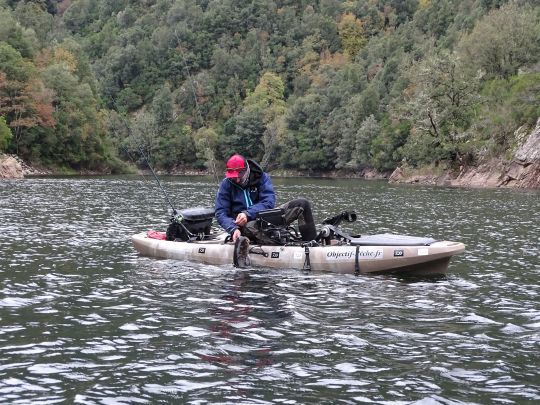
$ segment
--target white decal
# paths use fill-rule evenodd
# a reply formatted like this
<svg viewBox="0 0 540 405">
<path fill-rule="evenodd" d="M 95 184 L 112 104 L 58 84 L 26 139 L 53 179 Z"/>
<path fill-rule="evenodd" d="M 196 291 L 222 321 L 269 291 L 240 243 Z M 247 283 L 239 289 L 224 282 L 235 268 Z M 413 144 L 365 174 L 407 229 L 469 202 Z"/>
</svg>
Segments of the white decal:
<svg viewBox="0 0 540 405">
<path fill-rule="evenodd" d="M 428 248 L 419 248 L 418 251 L 418 256 L 425 256 L 429 254 Z"/>
<path fill-rule="evenodd" d="M 293 253 L 295 254 L 293 255 L 294 259 L 301 259 L 303 257 L 304 253 L 298 251 Z"/>
<path fill-rule="evenodd" d="M 354 260 L 356 255 L 355 249 L 350 251 L 329 251 L 326 255 L 327 259 L 336 260 Z M 361 248 L 358 253 L 359 260 L 364 259 L 383 259 L 383 250 L 379 249 Z"/>
</svg>

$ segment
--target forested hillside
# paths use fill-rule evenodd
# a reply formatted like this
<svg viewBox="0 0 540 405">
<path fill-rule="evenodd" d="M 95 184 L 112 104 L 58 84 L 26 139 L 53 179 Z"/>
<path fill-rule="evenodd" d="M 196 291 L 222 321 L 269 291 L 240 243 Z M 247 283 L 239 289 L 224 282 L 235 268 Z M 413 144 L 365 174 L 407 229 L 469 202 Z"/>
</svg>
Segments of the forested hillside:
<svg viewBox="0 0 540 405">
<path fill-rule="evenodd" d="M 0 151 L 14 153 L 31 162 L 80 170 L 123 170 L 123 162 L 138 158 L 141 147 L 149 154 L 154 165 L 164 170 L 204 167 L 235 152 L 246 154 L 274 168 L 320 171 L 337 169 L 356 171 L 369 166 L 384 172 L 404 163 L 412 167 L 436 163 L 449 167 L 476 164 L 494 156 L 505 157 L 522 141 L 514 135 L 519 127 L 532 127 L 540 115 L 540 6 L 537 0 L 252 0 L 52 0 L 18 1 L 0 0 Z"/>
</svg>

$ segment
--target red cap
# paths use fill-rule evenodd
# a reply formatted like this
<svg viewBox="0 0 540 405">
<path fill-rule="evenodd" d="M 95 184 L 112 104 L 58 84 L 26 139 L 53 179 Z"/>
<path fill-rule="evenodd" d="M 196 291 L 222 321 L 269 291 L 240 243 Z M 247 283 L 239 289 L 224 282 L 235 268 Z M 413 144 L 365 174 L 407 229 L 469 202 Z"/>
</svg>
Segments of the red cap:
<svg viewBox="0 0 540 405">
<path fill-rule="evenodd" d="M 234 154 L 236 155 L 231 156 L 227 162 L 226 167 L 226 178 L 238 178 L 241 171 L 246 170 L 246 166 L 244 157 L 238 154 Z"/>
</svg>

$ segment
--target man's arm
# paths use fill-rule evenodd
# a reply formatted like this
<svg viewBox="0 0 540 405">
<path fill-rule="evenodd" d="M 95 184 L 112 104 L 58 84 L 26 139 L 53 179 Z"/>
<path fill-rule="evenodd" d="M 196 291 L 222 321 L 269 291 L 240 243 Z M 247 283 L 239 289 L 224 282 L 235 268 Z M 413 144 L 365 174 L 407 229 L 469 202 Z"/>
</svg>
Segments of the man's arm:
<svg viewBox="0 0 540 405">
<path fill-rule="evenodd" d="M 228 180 L 223 180 L 220 185 L 218 192 L 216 196 L 215 209 L 215 215 L 217 220 L 220 225 L 226 232 L 230 234 L 234 232 L 234 230 L 238 228 L 237 224 L 235 222 L 235 218 L 230 217 L 229 213 L 231 209 L 231 195 L 229 187 Z"/>
<path fill-rule="evenodd" d="M 259 186 L 259 201 L 244 211 L 246 214 L 249 220 L 255 220 L 257 213 L 264 210 L 271 209 L 275 207 L 275 195 L 272 183 L 270 178 L 268 174 L 264 173 Z"/>
</svg>

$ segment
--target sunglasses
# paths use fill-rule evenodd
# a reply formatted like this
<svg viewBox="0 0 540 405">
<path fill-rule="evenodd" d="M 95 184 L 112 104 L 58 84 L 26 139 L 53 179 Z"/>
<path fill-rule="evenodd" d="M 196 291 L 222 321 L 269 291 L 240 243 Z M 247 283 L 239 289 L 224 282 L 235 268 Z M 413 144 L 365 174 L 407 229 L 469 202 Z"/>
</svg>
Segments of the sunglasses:
<svg viewBox="0 0 540 405">
<path fill-rule="evenodd" d="M 228 173 L 232 173 L 236 172 L 238 173 L 238 177 L 243 177 L 246 172 L 246 169 L 244 168 L 239 169 L 237 168 L 227 168 L 226 171 Z"/>
</svg>

